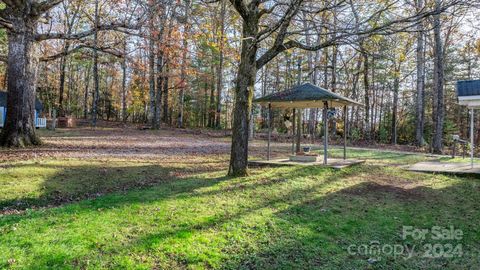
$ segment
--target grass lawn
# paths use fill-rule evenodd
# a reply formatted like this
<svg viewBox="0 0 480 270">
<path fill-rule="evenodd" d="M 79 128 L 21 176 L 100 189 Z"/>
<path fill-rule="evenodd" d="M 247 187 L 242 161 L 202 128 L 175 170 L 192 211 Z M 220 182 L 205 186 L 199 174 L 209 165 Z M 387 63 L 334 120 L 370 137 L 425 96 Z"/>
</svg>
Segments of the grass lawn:
<svg viewBox="0 0 480 270">
<path fill-rule="evenodd" d="M 0 208 L 5 210 L 0 217 L 0 269 L 202 269 L 206 268 L 241 269 L 474 269 L 480 265 L 480 180 L 475 178 L 415 173 L 402 170 L 400 166 L 427 159 L 421 156 L 370 151 L 352 150 L 349 156 L 368 159 L 366 164 L 342 170 L 308 167 L 294 167 L 253 169 L 249 177 L 235 179 L 224 177 L 227 154 L 174 162 L 125 159 L 103 157 L 99 159 L 65 158 L 32 159 L 9 162 L 0 166 Z M 439 226 L 446 229 L 451 226 L 464 232 L 460 240 L 402 239 L 403 225 L 421 229 Z M 352 247 L 376 244 L 409 247 L 415 251 L 411 257 L 406 254 L 366 254 Z M 462 255 L 455 253 L 452 258 L 424 258 L 429 244 L 461 245 Z M 341 150 L 333 150 L 332 155 L 341 155 Z"/>
</svg>

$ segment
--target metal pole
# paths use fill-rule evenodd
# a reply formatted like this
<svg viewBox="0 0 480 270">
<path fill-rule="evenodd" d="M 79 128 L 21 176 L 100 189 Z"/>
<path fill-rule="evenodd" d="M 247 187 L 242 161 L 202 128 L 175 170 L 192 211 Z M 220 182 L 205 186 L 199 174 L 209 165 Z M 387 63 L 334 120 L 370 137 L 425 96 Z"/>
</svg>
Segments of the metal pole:
<svg viewBox="0 0 480 270">
<path fill-rule="evenodd" d="M 346 156 L 347 138 L 348 131 L 347 129 L 348 125 L 347 124 L 348 119 L 347 112 L 347 106 L 344 106 L 344 144 L 343 155 L 343 159 L 346 160 Z"/>
<path fill-rule="evenodd" d="M 324 121 L 324 165 L 327 165 L 328 163 L 328 123 L 328 114 L 327 116 L 328 110 L 328 104 L 325 100 L 324 105 L 323 115 Z"/>
<path fill-rule="evenodd" d="M 268 147 L 267 145 L 268 151 L 267 156 L 267 160 L 270 160 L 271 154 L 271 121 L 271 105 L 269 102 L 268 109 Z"/>
<path fill-rule="evenodd" d="M 474 108 L 471 108 L 471 124 L 470 128 L 471 146 L 471 167 L 473 170 L 474 164 Z"/>
</svg>

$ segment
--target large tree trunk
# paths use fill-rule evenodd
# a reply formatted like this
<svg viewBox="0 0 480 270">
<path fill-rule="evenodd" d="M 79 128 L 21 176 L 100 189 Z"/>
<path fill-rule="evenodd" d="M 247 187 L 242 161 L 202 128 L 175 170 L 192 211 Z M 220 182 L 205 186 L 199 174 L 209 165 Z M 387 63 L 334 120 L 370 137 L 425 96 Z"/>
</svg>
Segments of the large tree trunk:
<svg viewBox="0 0 480 270">
<path fill-rule="evenodd" d="M 0 137 L 0 145 L 10 147 L 22 147 L 30 145 L 37 145 L 41 143 L 40 139 L 35 135 L 35 122 L 34 115 L 35 107 L 36 78 L 37 60 L 35 54 L 35 46 L 34 35 L 36 28 L 36 22 L 31 22 L 27 19 L 20 18 L 12 21 L 15 31 L 8 32 L 8 65 L 7 69 L 8 79 L 7 115 L 5 125 Z"/>
<path fill-rule="evenodd" d="M 93 71 L 94 91 L 94 95 L 92 109 L 92 126 L 96 129 L 98 114 L 99 91 L 99 85 L 98 62 L 98 57 L 99 59 L 98 50 L 98 31 L 95 31 L 94 36 L 93 59 Z M 95 2 L 95 28 L 97 29 L 98 27 L 100 18 L 99 17 L 99 1 L 97 0 Z"/>
<path fill-rule="evenodd" d="M 443 59 L 443 43 L 441 37 L 441 29 L 440 14 L 434 16 L 434 97 L 433 112 L 434 132 L 433 136 L 432 149 L 434 153 L 443 153 L 443 136 L 444 114 L 444 66 Z M 441 5 L 440 0 L 436 0 L 436 9 L 439 10 Z"/>
<path fill-rule="evenodd" d="M 425 54 L 424 27 L 422 22 L 419 22 L 417 28 L 418 31 L 417 36 L 416 61 L 417 68 L 416 93 L 416 142 L 417 146 L 424 146 L 424 118 L 425 112 L 424 108 L 425 98 Z M 423 0 L 417 0 L 417 10 L 421 10 L 423 7 Z"/>
<path fill-rule="evenodd" d="M 243 176 L 247 175 L 248 159 L 248 144 L 249 114 L 251 110 L 254 91 L 254 86 L 256 75 L 256 58 L 257 46 L 254 42 L 258 29 L 258 22 L 254 20 L 249 21 L 244 21 L 243 26 L 242 43 L 240 63 L 236 80 L 235 91 L 235 103 L 232 136 L 231 154 L 229 172 L 229 176 Z"/>
</svg>

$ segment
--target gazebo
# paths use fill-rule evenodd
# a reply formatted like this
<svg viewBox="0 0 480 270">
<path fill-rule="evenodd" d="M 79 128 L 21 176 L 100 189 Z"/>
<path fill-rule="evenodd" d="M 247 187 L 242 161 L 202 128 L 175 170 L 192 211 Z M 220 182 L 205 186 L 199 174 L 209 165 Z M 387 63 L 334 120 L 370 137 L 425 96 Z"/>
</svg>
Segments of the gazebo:
<svg viewBox="0 0 480 270">
<path fill-rule="evenodd" d="M 329 134 L 328 125 L 328 112 L 329 108 L 343 108 L 344 112 L 345 130 L 344 132 L 343 159 L 346 160 L 347 130 L 347 107 L 352 106 L 362 106 L 362 104 L 333 92 L 314 85 L 310 83 L 300 84 L 288 90 L 271 94 L 254 100 L 254 103 L 260 104 L 264 106 L 268 106 L 268 147 L 267 160 L 270 160 L 271 154 L 271 135 L 272 131 L 271 122 L 272 108 L 279 109 L 293 109 L 295 114 L 295 109 L 318 108 L 323 109 L 324 151 L 323 164 L 328 166 L 328 138 Z M 299 112 L 298 115 L 299 123 L 301 123 L 301 115 Z M 297 137 L 297 144 L 299 145 L 301 139 Z"/>
<path fill-rule="evenodd" d="M 470 128 L 471 150 L 471 167 L 473 170 L 474 164 L 474 142 L 475 144 L 474 137 L 474 128 L 475 124 L 474 117 L 474 110 L 480 108 L 480 80 L 468 80 L 464 81 L 457 81 L 457 93 L 459 104 L 467 107 L 470 111 Z"/>
</svg>

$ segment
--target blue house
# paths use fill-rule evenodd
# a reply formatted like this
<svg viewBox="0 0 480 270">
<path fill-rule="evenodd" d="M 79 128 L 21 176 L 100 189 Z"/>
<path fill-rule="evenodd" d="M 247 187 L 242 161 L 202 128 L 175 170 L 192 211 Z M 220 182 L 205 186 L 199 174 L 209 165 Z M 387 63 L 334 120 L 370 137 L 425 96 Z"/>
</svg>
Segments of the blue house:
<svg viewBox="0 0 480 270">
<path fill-rule="evenodd" d="M 39 117 L 41 114 L 43 109 L 43 105 L 37 98 L 35 101 L 35 124 L 37 128 L 46 128 L 46 118 L 41 118 Z M 0 92 L 0 128 L 3 128 L 6 118 L 7 96 L 7 92 L 1 91 Z"/>
</svg>

